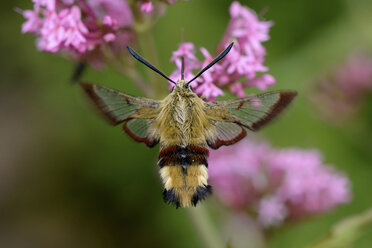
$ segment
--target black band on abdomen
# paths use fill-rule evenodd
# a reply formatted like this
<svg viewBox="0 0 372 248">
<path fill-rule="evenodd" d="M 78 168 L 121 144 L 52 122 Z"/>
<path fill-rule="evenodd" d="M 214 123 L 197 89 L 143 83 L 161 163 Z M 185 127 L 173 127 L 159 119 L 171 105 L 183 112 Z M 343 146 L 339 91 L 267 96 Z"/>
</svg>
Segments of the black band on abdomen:
<svg viewBox="0 0 372 248">
<path fill-rule="evenodd" d="M 164 166 L 181 165 L 179 166 L 199 165 L 203 165 L 208 166 L 207 158 L 209 154 L 209 149 L 199 146 L 173 146 L 171 147 L 164 148 L 160 151 L 159 156 L 158 164 L 161 168 Z"/>
</svg>

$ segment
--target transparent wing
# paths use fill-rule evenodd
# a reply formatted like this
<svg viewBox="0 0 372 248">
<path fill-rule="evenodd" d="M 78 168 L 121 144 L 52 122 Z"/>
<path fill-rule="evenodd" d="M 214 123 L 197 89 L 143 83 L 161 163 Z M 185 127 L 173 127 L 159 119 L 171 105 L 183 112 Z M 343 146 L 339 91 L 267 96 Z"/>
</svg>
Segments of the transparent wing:
<svg viewBox="0 0 372 248">
<path fill-rule="evenodd" d="M 216 131 L 216 135 L 213 140 L 207 140 L 208 144 L 211 148 L 216 149 L 223 145 L 229 145 L 233 144 L 237 142 L 246 136 L 246 131 L 238 124 L 230 122 L 214 122 L 211 124 L 215 127 Z"/>
<path fill-rule="evenodd" d="M 211 124 L 215 126 L 217 133 L 215 139 L 208 141 L 209 145 L 213 148 L 223 145 L 227 145 L 234 144 L 245 136 L 245 133 L 237 128 L 242 126 L 254 131 L 259 129 L 270 121 L 281 112 L 284 110 L 297 94 L 297 91 L 284 90 L 279 91 L 269 92 L 261 94 L 249 96 L 244 98 L 232 100 L 220 101 L 205 103 L 207 116 Z M 220 123 L 230 123 L 229 125 L 225 124 L 223 125 Z"/>
<path fill-rule="evenodd" d="M 157 101 L 145 98 L 132 96 L 122 93 L 118 91 L 101 85 L 85 83 L 81 83 L 82 87 L 98 107 L 104 115 L 108 117 L 112 124 L 116 125 L 124 122 L 123 129 L 130 137 L 137 141 L 146 143 L 146 145 L 151 146 L 155 145 L 157 142 L 156 132 L 152 129 L 150 133 L 151 124 L 158 114 L 159 110 L 159 101 Z"/>
</svg>

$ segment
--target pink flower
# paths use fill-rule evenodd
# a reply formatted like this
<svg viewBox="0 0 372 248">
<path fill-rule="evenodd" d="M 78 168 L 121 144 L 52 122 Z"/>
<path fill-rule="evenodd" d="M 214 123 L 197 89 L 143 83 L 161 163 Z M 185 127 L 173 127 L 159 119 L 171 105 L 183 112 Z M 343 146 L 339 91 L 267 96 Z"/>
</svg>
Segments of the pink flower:
<svg viewBox="0 0 372 248">
<path fill-rule="evenodd" d="M 367 95 L 369 95 L 372 90 L 372 58 L 359 52 L 355 52 L 349 56 L 346 60 L 338 65 L 326 76 L 321 77 L 318 82 L 316 91 L 312 94 L 311 98 L 323 115 L 326 118 L 332 122 L 339 123 L 348 118 L 358 111 Z"/>
<path fill-rule="evenodd" d="M 141 11 L 147 13 L 151 13 L 153 10 L 153 5 L 151 1 L 143 1 L 145 2 L 141 3 Z"/>
<path fill-rule="evenodd" d="M 276 196 L 272 196 L 264 198 L 263 198 L 259 201 L 258 208 L 258 222 L 263 226 L 277 226 L 281 224 L 287 216 L 288 214 L 288 210 L 284 203 L 282 199 Z"/>
<path fill-rule="evenodd" d="M 32 0 L 35 4 L 35 6 L 44 6 L 49 10 L 53 10 L 55 9 L 56 1 L 57 0 Z"/>
<path fill-rule="evenodd" d="M 223 91 L 219 88 L 209 81 L 204 82 L 206 83 L 200 84 L 200 86 L 196 88 L 195 93 L 199 95 L 203 96 L 210 101 L 214 101 L 218 95 L 224 95 Z"/>
<path fill-rule="evenodd" d="M 107 16 L 104 16 L 102 23 L 106 26 L 111 28 L 116 29 L 118 28 L 118 24 L 117 21 L 110 16 L 106 15 Z"/>
<path fill-rule="evenodd" d="M 254 86 L 260 90 L 264 91 L 265 90 L 269 87 L 275 84 L 275 80 L 273 76 L 269 74 L 264 74 L 260 76 L 246 82 L 242 83 L 245 87 L 249 87 Z"/>
<path fill-rule="evenodd" d="M 70 14 L 66 16 L 66 18 L 62 21 L 62 25 L 66 25 L 66 39 L 64 45 L 66 47 L 72 46 L 73 47 L 81 53 L 84 53 L 87 48 L 86 43 L 87 40 L 84 36 L 84 34 L 88 33 L 88 30 L 81 20 L 81 14 L 80 10 L 77 6 L 73 6 L 70 11 Z"/>
<path fill-rule="evenodd" d="M 95 14 L 99 19 L 103 19 L 107 16 L 110 16 L 116 22 L 119 27 L 129 27 L 133 25 L 134 23 L 134 18 L 131 10 L 126 0 L 87 0 L 88 4 Z"/>
<path fill-rule="evenodd" d="M 334 171 L 331 167 L 322 165 L 322 158 L 318 151 L 294 149 L 283 149 L 285 150 L 274 151 L 270 160 L 271 170 L 275 173 L 282 173 L 280 180 L 284 180 L 276 193 L 285 201 L 286 201 L 292 217 L 298 218 L 309 214 L 322 212 L 332 208 L 341 203 L 345 203 L 350 200 L 349 185 L 348 179 L 342 175 Z"/>
<path fill-rule="evenodd" d="M 198 68 L 200 66 L 196 57 L 195 58 L 195 53 L 194 44 L 190 42 L 183 42 L 185 43 L 181 43 L 178 49 L 172 53 L 172 56 L 170 60 L 171 61 L 175 62 L 176 61 L 180 61 L 180 57 L 184 57 L 185 61 L 189 61 L 191 62 L 188 67 L 194 68 Z"/>
<path fill-rule="evenodd" d="M 347 203 L 350 199 L 350 183 L 346 177 L 329 166 L 323 164 L 321 155 L 316 150 L 286 149 L 276 150 L 265 144 L 245 140 L 233 146 L 221 148 L 217 151 L 211 151 L 209 172 L 211 183 L 218 197 L 222 203 L 236 210 L 241 211 L 249 210 L 257 213 L 258 217 L 257 221 L 265 227 L 279 225 L 288 218 L 295 219 L 304 217 L 313 214 L 325 212 L 340 204 Z"/>
<path fill-rule="evenodd" d="M 206 101 L 215 100 L 216 96 L 223 95 L 222 89 L 226 89 L 240 97 L 246 96 L 243 88 L 250 87 L 254 87 L 260 90 L 265 90 L 270 86 L 275 84 L 275 80 L 270 74 L 261 74 L 269 70 L 263 64 L 266 51 L 264 47 L 261 43 L 269 39 L 268 32 L 273 23 L 269 22 L 260 21 L 252 10 L 242 6 L 237 2 L 233 2 L 230 7 L 230 12 L 231 18 L 227 30 L 222 38 L 217 50 L 220 51 L 224 50 L 230 42 L 234 42 L 234 45 L 229 53 L 219 64 L 214 66 L 206 72 L 198 79 L 194 89 L 197 94 L 208 96 Z M 171 61 L 175 61 L 177 65 L 177 70 L 171 75 L 177 75 L 180 68 L 179 57 L 183 56 L 185 59 L 185 65 L 189 66 L 187 75 L 191 75 L 195 72 L 199 71 L 205 66 L 212 61 L 215 56 L 211 56 L 207 49 L 200 48 L 205 60 L 200 61 L 196 58 L 194 46 L 191 42 L 185 42 L 180 45 L 178 49 L 172 55 Z"/>
<path fill-rule="evenodd" d="M 43 20 L 39 17 L 39 9 L 35 6 L 34 10 L 28 10 L 22 11 L 23 16 L 28 20 L 22 25 L 22 33 L 31 33 L 38 34 L 43 24 Z"/>
<path fill-rule="evenodd" d="M 107 42 L 111 42 L 115 40 L 116 38 L 115 34 L 111 33 L 107 33 L 109 34 L 104 35 L 104 40 Z"/>
<path fill-rule="evenodd" d="M 83 34 L 88 34 L 88 30 L 81 20 L 81 13 L 79 7 L 74 6 L 70 9 L 65 9 L 58 13 L 52 11 L 48 13 L 48 14 L 41 29 L 41 37 L 39 41 L 39 48 L 46 51 L 51 52 L 58 52 L 64 47 L 71 47 L 77 50 L 78 52 L 83 53 L 87 50 L 87 41 Z"/>
<path fill-rule="evenodd" d="M 112 50 L 112 54 L 119 56 L 125 48 L 127 44 L 135 38 L 131 29 L 134 22 L 132 13 L 128 3 L 124 0 L 88 0 L 84 1 L 62 0 L 33 0 L 34 4 L 34 10 L 21 11 L 26 20 L 22 27 L 22 32 L 27 33 L 31 33 L 37 36 L 37 45 L 40 50 L 55 53 L 63 51 L 68 53 L 73 58 L 90 62 L 96 66 L 104 64 L 104 61 L 98 62 L 98 60 L 104 60 L 102 53 L 102 46 L 106 46 Z"/>
</svg>

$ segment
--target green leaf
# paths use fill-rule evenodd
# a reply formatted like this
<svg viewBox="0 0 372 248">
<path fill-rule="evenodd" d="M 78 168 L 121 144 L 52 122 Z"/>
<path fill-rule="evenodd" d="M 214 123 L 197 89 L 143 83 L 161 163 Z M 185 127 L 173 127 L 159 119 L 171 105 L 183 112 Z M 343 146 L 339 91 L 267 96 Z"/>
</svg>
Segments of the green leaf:
<svg viewBox="0 0 372 248">
<path fill-rule="evenodd" d="M 346 218 L 342 220 L 333 226 L 328 235 L 323 238 L 319 241 L 309 246 L 308 248 L 348 248 L 352 247 L 353 243 L 359 239 L 363 235 L 364 231 L 367 227 L 372 226 L 372 209 L 370 209 L 363 213 Z"/>
</svg>

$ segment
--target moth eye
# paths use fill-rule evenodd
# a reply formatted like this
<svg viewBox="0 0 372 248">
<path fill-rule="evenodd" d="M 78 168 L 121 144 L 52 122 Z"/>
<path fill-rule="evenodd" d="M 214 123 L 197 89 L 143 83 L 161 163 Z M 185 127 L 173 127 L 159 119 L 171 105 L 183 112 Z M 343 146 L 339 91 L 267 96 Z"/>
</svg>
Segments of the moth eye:
<svg viewBox="0 0 372 248">
<path fill-rule="evenodd" d="M 185 83 L 184 88 L 192 90 L 192 88 L 190 84 L 186 84 Z"/>
</svg>

